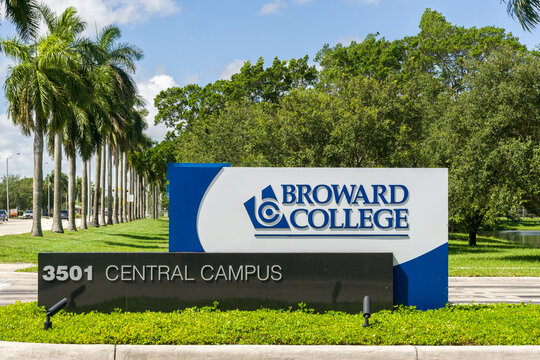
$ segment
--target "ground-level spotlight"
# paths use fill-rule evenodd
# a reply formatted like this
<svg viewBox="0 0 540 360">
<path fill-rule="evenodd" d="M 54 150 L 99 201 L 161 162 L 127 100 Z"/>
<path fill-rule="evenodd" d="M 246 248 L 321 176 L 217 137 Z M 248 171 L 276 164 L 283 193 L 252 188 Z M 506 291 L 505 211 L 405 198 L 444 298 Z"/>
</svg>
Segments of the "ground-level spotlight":
<svg viewBox="0 0 540 360">
<path fill-rule="evenodd" d="M 67 298 L 64 298 L 54 305 L 47 311 L 46 316 L 46 320 L 44 323 L 44 329 L 47 330 L 51 328 L 52 328 L 52 322 L 50 321 L 50 317 L 54 315 L 59 311 L 66 305 L 68 301 Z"/>
<path fill-rule="evenodd" d="M 371 301 L 369 296 L 365 296 L 363 300 L 363 314 L 365 321 L 363 325 L 363 327 L 368 327 L 370 326 L 369 321 L 369 319 L 371 315 Z"/>
</svg>

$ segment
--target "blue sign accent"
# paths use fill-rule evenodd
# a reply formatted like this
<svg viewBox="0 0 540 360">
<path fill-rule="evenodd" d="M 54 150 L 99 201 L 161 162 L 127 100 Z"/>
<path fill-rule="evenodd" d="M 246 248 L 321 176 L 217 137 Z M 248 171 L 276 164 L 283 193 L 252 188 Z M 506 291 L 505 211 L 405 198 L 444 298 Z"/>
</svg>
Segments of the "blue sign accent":
<svg viewBox="0 0 540 360">
<path fill-rule="evenodd" d="M 394 266 L 394 304 L 413 305 L 420 310 L 424 310 L 444 307 L 448 301 L 448 244 L 446 243 L 412 260 Z"/>
<path fill-rule="evenodd" d="M 270 185 L 262 190 L 262 202 L 256 211 L 256 201 L 254 196 L 244 203 L 244 206 L 255 229 L 290 229 L 289 225 L 278 206 L 277 202 L 277 198 L 271 186 Z M 259 218 L 263 223 L 258 220 L 256 214 L 258 214 Z"/>
<path fill-rule="evenodd" d="M 169 213 L 174 215 L 174 219 L 169 220 L 169 252 L 176 252 L 182 251 L 189 252 L 205 252 L 200 242 L 197 230 L 197 219 L 198 211 L 204 196 L 207 190 L 214 179 L 219 173 L 223 167 L 230 167 L 229 163 L 211 164 L 189 164 L 167 163 L 167 178 L 170 184 L 169 191 Z"/>
</svg>

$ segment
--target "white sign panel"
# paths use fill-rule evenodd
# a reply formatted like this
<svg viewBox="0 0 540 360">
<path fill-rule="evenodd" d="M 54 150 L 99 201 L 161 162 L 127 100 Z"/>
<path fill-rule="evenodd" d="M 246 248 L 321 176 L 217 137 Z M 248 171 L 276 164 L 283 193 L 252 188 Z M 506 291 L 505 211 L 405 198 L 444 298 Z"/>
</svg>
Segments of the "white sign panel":
<svg viewBox="0 0 540 360">
<path fill-rule="evenodd" d="M 170 186 L 170 251 L 187 251 L 251 253 L 257 252 L 292 253 L 315 252 L 392 252 L 394 257 L 395 277 L 403 270 L 407 282 L 419 277 L 418 272 L 430 272 L 442 280 L 445 294 L 447 281 L 447 224 L 448 218 L 447 169 L 397 168 L 236 168 L 218 164 L 169 164 L 168 175 Z M 428 291 L 422 285 L 417 291 Z M 410 299 L 408 288 L 406 296 Z"/>
</svg>

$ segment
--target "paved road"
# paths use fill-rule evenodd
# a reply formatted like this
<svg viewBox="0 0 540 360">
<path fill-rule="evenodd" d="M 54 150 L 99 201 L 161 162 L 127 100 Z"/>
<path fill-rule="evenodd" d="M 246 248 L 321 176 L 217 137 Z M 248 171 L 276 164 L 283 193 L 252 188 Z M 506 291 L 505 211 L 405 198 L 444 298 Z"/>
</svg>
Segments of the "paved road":
<svg viewBox="0 0 540 360">
<path fill-rule="evenodd" d="M 449 277 L 449 301 L 453 303 L 469 303 L 473 300 L 477 303 L 529 303 L 540 304 L 540 277 Z"/>
<path fill-rule="evenodd" d="M 32 219 L 10 219 L 8 222 L 0 221 L 0 236 L 4 235 L 13 234 L 20 234 L 27 233 L 31 232 L 32 223 Z M 52 218 L 42 218 L 42 230 L 51 230 L 52 226 Z M 67 220 L 63 220 L 63 227 L 67 230 Z M 76 225 L 79 226 L 80 224 L 80 219 L 76 219 Z"/>
<path fill-rule="evenodd" d="M 37 301 L 37 273 L 15 272 L 15 270 L 24 268 L 33 265 L 31 264 L 0 264 L 0 306 L 15 303 L 18 299 L 24 302 Z"/>
<path fill-rule="evenodd" d="M 476 303 L 527 303 L 540 304 L 540 277 L 511 277 L 513 278 L 491 277 L 461 278 L 451 277 L 449 280 L 449 302 L 457 304 L 469 304 L 473 301 Z M 0 264 L 0 306 L 14 303 L 15 301 L 20 300 L 24 302 L 31 301 L 37 301 L 37 273 L 14 272 L 15 270 L 26 267 L 32 264 Z"/>
</svg>

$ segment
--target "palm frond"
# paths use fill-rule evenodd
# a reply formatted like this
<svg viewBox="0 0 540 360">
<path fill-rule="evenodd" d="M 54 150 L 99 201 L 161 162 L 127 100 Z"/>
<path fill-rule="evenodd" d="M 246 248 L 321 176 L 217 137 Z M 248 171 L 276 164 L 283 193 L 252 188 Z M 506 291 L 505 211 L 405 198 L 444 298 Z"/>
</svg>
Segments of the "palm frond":
<svg viewBox="0 0 540 360">
<path fill-rule="evenodd" d="M 4 0 L 3 2 L 5 6 L 5 17 L 14 24 L 19 34 L 25 39 L 33 38 L 37 36 L 39 28 L 39 13 L 36 2 L 33 0 Z"/>
<path fill-rule="evenodd" d="M 540 0 L 500 0 L 507 4 L 507 11 L 510 16 L 518 21 L 524 29 L 530 32 L 540 23 Z"/>
</svg>

